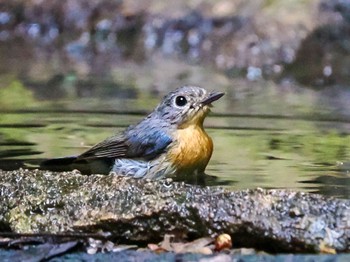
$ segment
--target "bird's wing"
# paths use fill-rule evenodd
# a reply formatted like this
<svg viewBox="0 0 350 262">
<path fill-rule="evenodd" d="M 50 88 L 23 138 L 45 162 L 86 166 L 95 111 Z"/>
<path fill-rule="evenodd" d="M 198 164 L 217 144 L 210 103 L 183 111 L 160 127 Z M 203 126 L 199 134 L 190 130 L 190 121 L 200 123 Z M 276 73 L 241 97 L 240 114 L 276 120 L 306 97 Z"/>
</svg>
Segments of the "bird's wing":
<svg viewBox="0 0 350 262">
<path fill-rule="evenodd" d="M 173 141 L 164 131 L 160 130 L 149 132 L 135 130 L 135 132 L 130 132 L 126 135 L 117 136 L 113 136 L 97 144 L 90 149 L 79 156 L 78 156 L 77 160 L 91 159 L 102 158 L 143 158 L 148 160 L 154 158 L 165 150 L 168 145 Z"/>
<path fill-rule="evenodd" d="M 112 136 L 97 144 L 82 154 L 78 156 L 77 160 L 89 159 L 102 158 L 112 158 L 125 157 L 128 150 L 128 146 L 123 136 Z"/>
<path fill-rule="evenodd" d="M 173 141 L 169 135 L 161 129 L 149 128 L 146 132 L 144 131 L 133 130 L 133 131 L 128 133 L 128 143 L 129 145 L 127 155 L 131 157 L 141 157 L 147 160 L 153 159 L 165 151 L 169 144 Z"/>
</svg>

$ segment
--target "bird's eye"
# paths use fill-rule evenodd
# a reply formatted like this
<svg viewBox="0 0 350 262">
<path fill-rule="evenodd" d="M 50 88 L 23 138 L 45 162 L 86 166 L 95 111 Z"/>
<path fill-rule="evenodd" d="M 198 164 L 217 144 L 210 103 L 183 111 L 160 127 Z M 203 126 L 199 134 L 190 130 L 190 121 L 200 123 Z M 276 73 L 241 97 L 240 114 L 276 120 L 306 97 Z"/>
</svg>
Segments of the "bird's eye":
<svg viewBox="0 0 350 262">
<path fill-rule="evenodd" d="M 177 96 L 175 100 L 175 104 L 180 107 L 182 107 L 186 105 L 187 103 L 187 99 L 183 96 Z"/>
</svg>

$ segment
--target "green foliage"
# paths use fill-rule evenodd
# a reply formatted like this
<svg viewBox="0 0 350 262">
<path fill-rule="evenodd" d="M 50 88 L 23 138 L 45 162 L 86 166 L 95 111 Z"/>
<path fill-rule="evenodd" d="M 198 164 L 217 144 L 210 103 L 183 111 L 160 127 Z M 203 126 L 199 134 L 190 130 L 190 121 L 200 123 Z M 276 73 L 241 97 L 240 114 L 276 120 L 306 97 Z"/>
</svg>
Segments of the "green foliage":
<svg viewBox="0 0 350 262">
<path fill-rule="evenodd" d="M 17 80 L 12 80 L 8 85 L 4 87 L 0 87 L 0 107 L 3 109 L 12 109 L 25 108 L 34 104 L 35 100 L 31 91 L 26 88 L 22 83 Z"/>
</svg>

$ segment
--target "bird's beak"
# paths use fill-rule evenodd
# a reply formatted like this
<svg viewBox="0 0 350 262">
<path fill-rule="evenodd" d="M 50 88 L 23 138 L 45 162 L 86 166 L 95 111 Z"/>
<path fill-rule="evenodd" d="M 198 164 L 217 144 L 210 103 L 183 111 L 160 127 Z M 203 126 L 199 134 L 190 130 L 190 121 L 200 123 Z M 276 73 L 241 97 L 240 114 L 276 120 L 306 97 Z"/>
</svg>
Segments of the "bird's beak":
<svg viewBox="0 0 350 262">
<path fill-rule="evenodd" d="M 208 97 L 201 101 L 201 105 L 208 105 L 217 100 L 221 98 L 225 93 L 221 92 L 211 92 Z"/>
</svg>

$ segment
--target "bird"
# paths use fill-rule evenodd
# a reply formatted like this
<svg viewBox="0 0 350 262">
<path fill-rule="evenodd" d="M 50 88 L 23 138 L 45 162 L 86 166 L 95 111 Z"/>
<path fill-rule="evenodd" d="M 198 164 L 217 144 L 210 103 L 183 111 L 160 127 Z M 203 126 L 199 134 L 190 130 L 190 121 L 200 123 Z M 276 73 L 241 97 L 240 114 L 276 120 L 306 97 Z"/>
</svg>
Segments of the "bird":
<svg viewBox="0 0 350 262">
<path fill-rule="evenodd" d="M 107 174 L 111 172 L 127 177 L 150 179 L 158 179 L 166 177 L 185 178 L 191 176 L 202 177 L 205 173 L 205 169 L 212 155 L 213 149 L 213 142 L 211 138 L 205 131 L 203 125 L 204 120 L 210 111 L 213 102 L 221 98 L 225 93 L 214 91 L 210 92 L 201 87 L 186 85 L 178 88 L 167 94 L 151 113 L 135 125 L 130 126 L 120 134 L 114 135 L 95 145 L 80 155 L 43 160 L 39 168 L 54 171 L 70 171 L 76 169 L 85 174 Z"/>
</svg>

